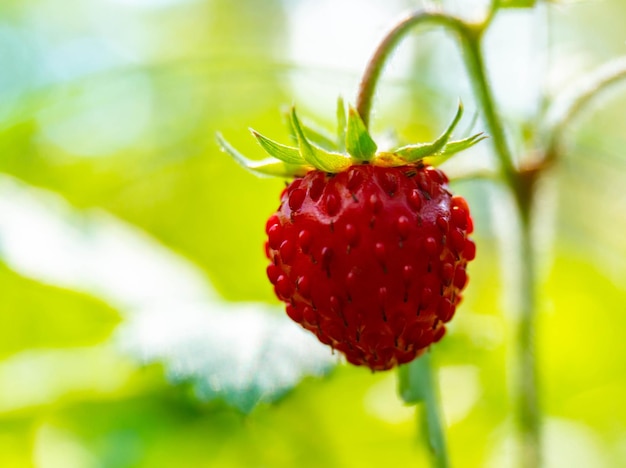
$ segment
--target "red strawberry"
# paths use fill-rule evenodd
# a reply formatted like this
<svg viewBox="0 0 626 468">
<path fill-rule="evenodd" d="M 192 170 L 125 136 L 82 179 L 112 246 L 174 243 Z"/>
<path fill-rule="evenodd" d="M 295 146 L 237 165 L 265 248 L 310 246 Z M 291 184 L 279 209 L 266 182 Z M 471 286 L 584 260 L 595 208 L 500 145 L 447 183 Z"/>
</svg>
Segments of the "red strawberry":
<svg viewBox="0 0 626 468">
<path fill-rule="evenodd" d="M 461 198 L 452 196 L 447 188 L 447 179 L 441 171 L 422 164 L 387 168 L 363 164 L 333 175 L 316 170 L 294 180 L 283 194 L 280 207 L 267 223 L 269 265 L 267 272 L 279 298 L 287 303 L 287 313 L 292 319 L 317 335 L 320 341 L 344 353 L 349 362 L 376 370 L 383 370 L 411 361 L 445 334 L 445 325 L 453 316 L 467 281 L 466 263 L 474 258 L 475 244 L 466 237 L 472 228 L 466 202 Z"/>
<path fill-rule="evenodd" d="M 296 115 L 292 112 L 292 120 L 299 148 L 278 144 L 254 132 L 262 147 L 277 159 L 257 163 L 248 161 L 221 139 L 222 147 L 247 167 L 259 172 L 296 176 L 283 193 L 278 211 L 269 218 L 266 227 L 268 238 L 266 253 L 271 262 L 266 271 L 278 297 L 285 302 L 288 316 L 316 335 L 320 341 L 344 353 L 349 362 L 376 370 L 385 370 L 412 360 L 444 336 L 446 323 L 453 317 L 467 281 L 466 264 L 475 257 L 475 245 L 467 236 L 473 229 L 468 207 L 464 199 L 449 193 L 447 177 L 439 170 L 424 162 L 424 158 L 454 153 L 479 141 L 482 135 L 448 143 L 449 135 L 462 114 L 461 108 L 446 132 L 433 143 L 400 147 L 390 152 L 376 153 L 377 148 L 355 111 L 351 109 L 347 123 L 345 146 L 349 155 L 327 151 L 309 141 Z"/>
</svg>

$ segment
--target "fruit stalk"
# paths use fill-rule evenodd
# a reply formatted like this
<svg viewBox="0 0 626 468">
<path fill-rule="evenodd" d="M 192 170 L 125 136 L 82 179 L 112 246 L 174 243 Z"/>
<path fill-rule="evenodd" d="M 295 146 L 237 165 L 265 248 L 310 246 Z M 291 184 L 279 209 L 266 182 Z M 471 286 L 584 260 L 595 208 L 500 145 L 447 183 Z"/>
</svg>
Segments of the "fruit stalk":
<svg viewBox="0 0 626 468">
<path fill-rule="evenodd" d="M 410 14 L 396 24 L 383 38 L 369 61 L 360 83 L 357 96 L 356 109 L 367 128 L 369 125 L 369 120 L 371 112 L 373 97 L 380 77 L 386 63 L 401 40 L 406 35 L 408 31 L 418 26 L 425 25 L 439 25 L 454 30 L 461 28 L 464 26 L 460 20 L 454 17 L 441 13 L 420 10 Z"/>
<path fill-rule="evenodd" d="M 423 403 L 418 410 L 417 415 L 422 426 L 425 442 L 430 452 L 432 466 L 438 468 L 449 468 L 450 464 L 446 448 L 446 439 L 436 382 L 436 376 L 432 362 L 432 350 L 407 365 L 399 367 L 399 392 L 405 402 L 409 404 Z"/>
</svg>

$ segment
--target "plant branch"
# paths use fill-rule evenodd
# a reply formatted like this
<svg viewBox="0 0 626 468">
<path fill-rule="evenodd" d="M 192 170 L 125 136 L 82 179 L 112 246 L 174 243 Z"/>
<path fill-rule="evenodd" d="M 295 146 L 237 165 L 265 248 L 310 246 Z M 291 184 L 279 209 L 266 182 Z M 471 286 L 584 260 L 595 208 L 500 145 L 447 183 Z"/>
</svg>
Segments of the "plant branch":
<svg viewBox="0 0 626 468">
<path fill-rule="evenodd" d="M 387 32 L 372 56 L 362 77 L 357 95 L 356 108 L 367 128 L 369 123 L 374 93 L 384 67 L 400 41 L 410 29 L 422 25 L 440 25 L 450 29 L 456 30 L 465 26 L 459 19 L 439 12 L 423 11 L 417 11 L 400 20 L 391 30 Z"/>
<path fill-rule="evenodd" d="M 418 11 L 402 19 L 386 34 L 371 58 L 360 83 L 357 99 L 356 108 L 367 128 L 369 124 L 373 97 L 378 81 L 386 63 L 400 41 L 410 29 L 426 24 L 442 26 L 460 38 L 468 71 L 476 96 L 482 107 L 489 133 L 500 162 L 501 170 L 506 181 L 513 189 L 518 183 L 512 156 L 507 143 L 504 130 L 495 107 L 494 101 L 485 71 L 480 44 L 482 33 L 498 7 L 499 2 L 494 2 L 491 7 L 490 12 L 482 24 L 469 24 L 458 18 L 441 12 Z"/>
<path fill-rule="evenodd" d="M 575 119 L 604 91 L 616 84 L 626 80 L 626 57 L 621 57 L 605 64 L 598 69 L 583 77 L 554 101 L 548 110 L 546 119 L 548 131 L 548 140 L 545 152 L 545 163 L 552 163 L 557 159 L 563 148 L 566 130 Z"/>
</svg>

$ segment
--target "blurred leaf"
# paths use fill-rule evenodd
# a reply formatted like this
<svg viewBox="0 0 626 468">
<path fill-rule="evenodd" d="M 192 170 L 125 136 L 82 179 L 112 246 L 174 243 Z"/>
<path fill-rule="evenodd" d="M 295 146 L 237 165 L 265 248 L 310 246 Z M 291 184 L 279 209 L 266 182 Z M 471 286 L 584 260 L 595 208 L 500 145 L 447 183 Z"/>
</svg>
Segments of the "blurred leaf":
<svg viewBox="0 0 626 468">
<path fill-rule="evenodd" d="M 301 329 L 276 308 L 253 303 L 238 304 L 214 301 L 185 308 L 174 304 L 157 309 L 153 308 L 137 315 L 122 330 L 120 338 L 123 346 L 143 362 L 163 362 L 169 376 L 176 382 L 191 382 L 199 398 L 206 400 L 220 399 L 244 412 L 250 412 L 258 403 L 275 401 L 293 387 L 306 375 L 323 375 L 332 368 L 333 361 L 328 348 L 322 345 L 309 333 Z"/>
</svg>

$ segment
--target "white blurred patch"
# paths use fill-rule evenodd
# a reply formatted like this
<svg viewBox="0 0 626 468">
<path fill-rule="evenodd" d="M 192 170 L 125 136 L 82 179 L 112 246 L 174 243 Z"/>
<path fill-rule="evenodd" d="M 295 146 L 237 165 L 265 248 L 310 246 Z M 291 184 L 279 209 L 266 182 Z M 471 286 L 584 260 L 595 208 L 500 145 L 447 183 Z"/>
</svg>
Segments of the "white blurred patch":
<svg viewBox="0 0 626 468">
<path fill-rule="evenodd" d="M 168 304 L 140 311 L 123 330 L 119 337 L 124 348 L 145 362 L 163 362 L 171 378 L 175 380 L 191 380 L 200 398 L 211 399 L 222 393 L 228 402 L 246 410 L 258 402 L 274 399 L 286 389 L 293 387 L 306 375 L 321 375 L 328 371 L 335 360 L 327 347 L 320 344 L 312 335 L 284 317 L 281 308 L 251 303 L 227 303 L 213 302 L 208 309 L 207 304 L 187 305 Z"/>
<path fill-rule="evenodd" d="M 30 187 L 4 174 L 0 179 L 0 257 L 15 271 L 39 281 L 86 292 L 102 298 L 125 312 L 133 308 L 148 308 L 153 304 L 168 302 L 204 301 L 216 297 L 201 271 L 186 260 L 170 251 L 143 232 L 100 210 L 79 211 L 70 206 L 63 198 L 51 192 Z"/>
<path fill-rule="evenodd" d="M 43 282 L 89 293 L 111 303 L 128 317 L 117 336 L 118 345 L 144 362 L 163 361 L 170 375 L 177 380 L 192 380 L 200 396 L 211 398 L 219 395 L 243 409 L 248 409 L 258 401 L 276 398 L 306 375 L 326 373 L 335 361 L 329 349 L 286 317 L 281 307 L 252 303 L 228 303 L 219 299 L 201 271 L 188 261 L 172 252 L 141 231 L 97 209 L 79 213 L 57 195 L 30 187 L 7 176 L 0 176 L 0 256 L 14 271 Z M 42 365 L 40 370 L 30 375 L 36 376 L 56 366 Z M 28 401 L 37 401 L 37 395 L 25 396 Z M 53 390 L 39 388 L 47 394 L 56 394 Z M 34 380 L 31 387 L 29 391 L 38 392 Z"/>
</svg>

